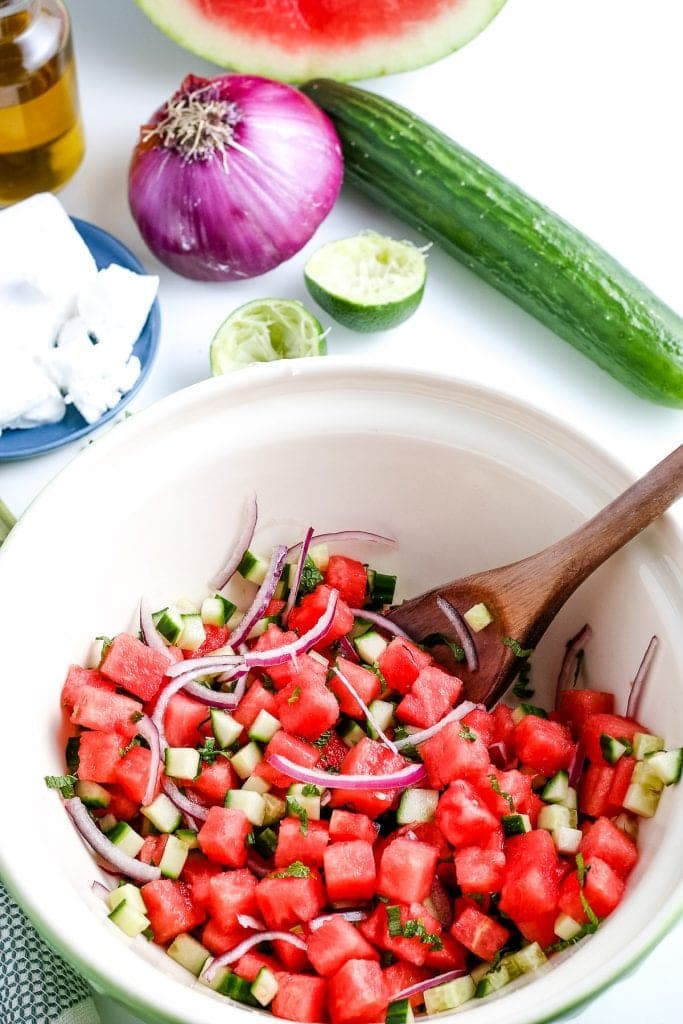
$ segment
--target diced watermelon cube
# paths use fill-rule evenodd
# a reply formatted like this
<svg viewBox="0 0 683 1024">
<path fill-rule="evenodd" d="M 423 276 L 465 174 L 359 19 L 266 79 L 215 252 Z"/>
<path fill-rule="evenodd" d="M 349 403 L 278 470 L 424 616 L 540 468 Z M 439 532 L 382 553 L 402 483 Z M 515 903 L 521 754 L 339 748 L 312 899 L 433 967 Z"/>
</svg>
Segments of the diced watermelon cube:
<svg viewBox="0 0 683 1024">
<path fill-rule="evenodd" d="M 596 857 L 605 862 L 624 880 L 636 864 L 638 857 L 637 847 L 633 840 L 607 818 L 601 817 L 591 826 L 581 841 L 579 849 L 586 863 Z"/>
<path fill-rule="evenodd" d="M 364 738 L 349 751 L 341 765 L 341 774 L 381 775 L 403 769 L 408 763 L 402 756 L 395 754 L 383 744 L 368 738 Z M 349 806 L 358 812 L 374 817 L 391 808 L 397 797 L 397 791 L 385 790 L 350 791 L 339 789 L 333 792 L 331 807 Z"/>
<path fill-rule="evenodd" d="M 250 934 L 247 930 L 239 926 L 223 927 L 221 923 L 213 918 L 209 918 L 202 932 L 201 942 L 213 954 L 217 956 L 233 949 Z"/>
<path fill-rule="evenodd" d="M 284 730 L 278 730 L 265 748 L 263 760 L 259 764 L 255 773 L 269 782 L 277 788 L 284 789 L 296 781 L 283 773 L 273 768 L 268 761 L 269 757 L 276 753 L 287 758 L 299 766 L 306 768 L 314 767 L 318 760 L 319 754 L 318 750 L 310 744 L 290 735 Z"/>
<path fill-rule="evenodd" d="M 367 705 L 373 700 L 380 696 L 381 687 L 379 678 L 375 673 L 366 668 L 347 659 L 340 657 L 336 663 L 337 668 L 358 694 L 362 701 Z M 365 713 L 348 689 L 336 675 L 331 675 L 329 686 L 338 700 L 341 711 L 348 716 L 360 720 L 365 720 Z"/>
<path fill-rule="evenodd" d="M 379 953 L 363 936 L 352 923 L 339 916 L 331 918 L 309 935 L 307 942 L 309 960 L 319 975 L 329 976 L 337 972 L 346 961 L 353 959 L 379 960 Z"/>
<path fill-rule="evenodd" d="M 262 916 L 269 927 L 276 929 L 289 929 L 295 925 L 305 923 L 319 915 L 326 901 L 324 888 L 320 879 L 314 872 L 307 877 L 266 877 L 260 880 L 256 892 L 257 903 Z"/>
<path fill-rule="evenodd" d="M 467 906 L 460 911 L 452 927 L 451 932 L 454 938 L 478 957 L 486 961 L 491 960 L 506 943 L 510 936 L 510 932 L 496 921 L 473 906 Z"/>
<path fill-rule="evenodd" d="M 202 763 L 200 767 L 200 774 L 193 780 L 183 780 L 183 787 L 195 794 L 207 805 L 223 805 L 226 794 L 228 790 L 237 788 L 238 784 L 237 776 L 228 759 L 220 756 L 213 764 Z"/>
<path fill-rule="evenodd" d="M 632 780 L 633 773 L 636 763 L 636 759 L 629 756 L 623 756 L 615 763 L 609 793 L 609 808 L 622 809 L 627 792 Z M 614 809 L 613 813 L 618 813 Z"/>
<path fill-rule="evenodd" d="M 491 713 L 479 708 L 476 708 L 470 712 L 461 720 L 462 726 L 474 733 L 482 742 L 487 748 L 494 740 L 496 736 L 496 721 Z"/>
<path fill-rule="evenodd" d="M 591 817 L 598 817 L 619 812 L 620 804 L 613 804 L 611 796 L 612 788 L 615 781 L 616 768 L 604 763 L 589 764 L 584 772 L 579 785 L 579 802 L 583 813 Z"/>
<path fill-rule="evenodd" d="M 479 738 L 469 739 L 463 725 L 458 722 L 451 722 L 420 746 L 420 752 L 427 772 L 430 785 L 440 790 L 456 779 L 468 779 L 477 778 L 490 771 L 490 760 L 486 744 Z"/>
<path fill-rule="evenodd" d="M 144 884 L 141 890 L 155 941 L 163 946 L 182 932 L 189 932 L 202 923 L 205 917 L 205 911 L 193 902 L 190 888 L 183 883 L 164 878 Z"/>
<path fill-rule="evenodd" d="M 265 688 L 259 680 L 254 680 L 242 698 L 238 706 L 232 713 L 232 717 L 247 729 L 251 727 L 260 710 L 264 710 L 275 716 L 276 712 L 276 699 L 274 694 Z"/>
<path fill-rule="evenodd" d="M 558 705 L 559 718 L 571 727 L 575 735 L 579 734 L 585 720 L 592 714 L 614 714 L 614 697 L 611 693 L 589 689 L 574 689 L 565 689 L 560 693 Z"/>
<path fill-rule="evenodd" d="M 596 764 L 604 765 L 608 763 L 604 759 L 600 743 L 600 737 L 604 734 L 616 739 L 624 738 L 631 742 L 636 732 L 648 732 L 645 728 L 633 719 L 611 714 L 591 714 L 583 721 L 580 732 L 580 740 L 590 761 Z"/>
<path fill-rule="evenodd" d="M 276 703 L 276 716 L 281 722 L 283 727 L 289 732 L 310 740 L 315 740 L 337 722 L 339 715 L 339 705 L 333 693 L 321 682 L 317 681 L 302 683 L 296 678 L 279 692 Z"/>
<path fill-rule="evenodd" d="M 543 775 L 552 775 L 562 769 L 568 770 L 575 752 L 575 745 L 567 728 L 559 723 L 533 715 L 527 715 L 515 726 L 514 739 L 515 749 L 520 760 L 525 765 L 530 766 Z"/>
<path fill-rule="evenodd" d="M 329 842 L 328 825 L 326 821 L 308 820 L 304 826 L 298 817 L 286 817 L 280 821 L 277 844 L 274 860 L 276 868 L 286 867 L 298 860 L 311 867 L 322 867 L 324 854 Z"/>
<path fill-rule="evenodd" d="M 370 899 L 374 896 L 376 888 L 376 872 L 372 846 L 364 840 L 354 840 L 334 843 L 328 846 L 324 854 L 324 864 L 325 882 L 330 903 L 347 900 L 362 902 Z"/>
<path fill-rule="evenodd" d="M 120 758 L 115 770 L 116 782 L 130 799 L 142 805 L 150 774 L 151 756 L 151 750 L 137 746 L 131 748 L 124 757 Z"/>
<path fill-rule="evenodd" d="M 255 981 L 262 968 L 266 967 L 274 973 L 280 971 L 280 966 L 276 960 L 268 955 L 251 949 L 238 960 L 233 969 L 235 974 L 251 982 Z"/>
<path fill-rule="evenodd" d="M 84 685 L 79 694 L 77 703 L 74 705 L 70 720 L 74 724 L 103 732 L 116 731 L 123 737 L 130 739 L 137 733 L 137 722 L 142 714 L 142 706 L 140 702 L 124 695 Z"/>
<path fill-rule="evenodd" d="M 107 808 L 107 812 L 113 815 L 117 820 L 128 821 L 132 820 L 139 812 L 139 802 L 130 799 L 122 790 L 118 785 L 110 785 L 107 787 L 110 794 L 110 801 Z"/>
<path fill-rule="evenodd" d="M 79 756 L 79 764 L 77 772 L 79 779 L 92 781 L 100 783 L 109 783 L 116 782 L 116 767 L 121 759 L 122 739 L 120 735 L 115 732 L 85 731 L 80 737 L 78 752 Z"/>
<path fill-rule="evenodd" d="M 230 631 L 227 626 L 218 626 L 210 624 L 204 624 L 205 635 L 205 639 L 198 649 L 191 651 L 186 651 L 187 657 L 194 658 L 198 658 L 206 656 L 226 645 Z"/>
<path fill-rule="evenodd" d="M 396 716 L 408 724 L 424 728 L 435 725 L 456 704 L 462 689 L 462 681 L 434 665 L 430 665 L 421 670 L 410 691 L 399 704 L 396 710 Z"/>
<path fill-rule="evenodd" d="M 527 920 L 516 921 L 516 926 L 524 937 L 530 942 L 536 942 L 545 949 L 557 942 L 557 936 L 554 929 L 557 918 L 557 907 L 549 912 Z"/>
<path fill-rule="evenodd" d="M 153 699 L 159 691 L 170 663 L 164 652 L 149 647 L 135 637 L 122 632 L 114 638 L 107 651 L 100 667 L 102 673 L 118 686 L 135 695 L 145 702 Z"/>
<path fill-rule="evenodd" d="M 325 744 L 319 747 L 320 757 L 316 763 L 316 767 L 326 770 L 339 770 L 348 752 L 348 747 L 334 730 Z"/>
<path fill-rule="evenodd" d="M 208 858 L 219 864 L 234 868 L 244 867 L 247 860 L 247 837 L 251 830 L 251 825 L 245 814 L 240 810 L 215 806 L 209 809 L 207 818 L 198 833 L 199 845 Z"/>
<path fill-rule="evenodd" d="M 404 989 L 427 979 L 430 975 L 430 971 L 423 967 L 399 960 L 383 970 L 385 986 L 389 1002 L 393 1001 L 396 995 Z M 409 998 L 411 1006 L 415 1009 L 423 1003 L 424 997 L 420 992 Z"/>
<path fill-rule="evenodd" d="M 190 886 L 193 901 L 203 908 L 208 909 L 209 899 L 211 891 L 210 884 L 211 879 L 222 874 L 223 869 L 218 865 L 210 861 L 198 850 L 194 850 L 189 853 L 182 870 L 181 880 Z"/>
<path fill-rule="evenodd" d="M 350 606 L 356 608 L 361 608 L 365 600 L 367 585 L 367 572 L 365 567 L 361 562 L 342 555 L 332 555 L 329 559 L 328 566 L 324 574 L 325 584 L 329 587 L 337 590 L 341 598 Z"/>
<path fill-rule="evenodd" d="M 512 738 L 514 733 L 515 723 L 512 715 L 512 711 L 506 704 L 498 703 L 491 714 L 494 725 L 494 733 L 492 738 L 492 742 L 504 743 L 506 747 L 512 746 Z"/>
<path fill-rule="evenodd" d="M 257 911 L 256 895 L 257 879 L 247 868 L 235 870 L 229 870 L 216 874 L 208 880 L 207 904 L 210 915 L 224 928 L 231 928 L 238 925 L 237 914 L 254 915 Z"/>
<path fill-rule="evenodd" d="M 288 621 L 289 628 L 297 631 L 300 636 L 315 626 L 325 611 L 329 603 L 330 589 L 327 585 L 321 584 L 311 593 L 303 597 L 299 606 L 294 607 L 290 613 Z M 319 649 L 328 646 L 345 635 L 351 630 L 354 620 L 353 614 L 344 600 L 339 597 L 332 623 L 326 632 L 320 643 L 315 646 Z"/>
<path fill-rule="evenodd" d="M 366 815 L 339 809 L 334 809 L 332 813 L 329 824 L 329 837 L 331 842 L 335 842 L 358 839 L 364 840 L 370 844 L 374 844 L 379 833 L 379 826 Z"/>
<path fill-rule="evenodd" d="M 431 657 L 406 638 L 394 637 L 379 657 L 378 664 L 389 689 L 406 694 L 412 685 L 418 677 L 420 671 L 431 663 Z"/>
<path fill-rule="evenodd" d="M 403 902 L 422 902 L 428 896 L 433 884 L 438 856 L 438 852 L 434 847 L 416 840 L 405 838 L 395 838 L 384 850 L 381 857 L 377 885 L 377 890 L 391 899 Z"/>
<path fill-rule="evenodd" d="M 299 972 L 310 971 L 311 966 L 306 949 L 303 950 L 284 940 L 275 939 L 272 943 L 274 953 L 285 970 L 297 973 Z"/>
<path fill-rule="evenodd" d="M 176 747 L 196 747 L 201 743 L 202 737 L 208 730 L 201 731 L 200 726 L 208 720 L 208 708 L 180 691 L 171 697 L 164 716 L 164 730 L 169 746 Z"/>
<path fill-rule="evenodd" d="M 61 704 L 66 707 L 72 707 L 78 702 L 83 686 L 114 692 L 116 687 L 96 669 L 86 669 L 72 663 L 68 670 L 61 694 Z"/>
<path fill-rule="evenodd" d="M 422 941 L 418 936 L 412 937 L 391 934 L 389 919 L 385 905 L 376 908 L 379 912 L 377 926 L 378 934 L 376 942 L 379 947 L 390 952 L 396 956 L 413 964 L 420 965 L 425 963 L 431 948 L 429 944 Z M 408 905 L 402 904 L 395 904 L 399 909 L 400 924 L 402 929 L 410 922 L 420 922 L 427 932 L 440 938 L 442 930 L 440 922 L 430 914 L 421 903 L 412 903 Z M 367 936 L 367 932 L 363 929 L 363 934 Z"/>
<path fill-rule="evenodd" d="M 143 863 L 155 866 L 159 865 L 163 856 L 168 840 L 168 835 L 151 835 L 146 837 L 138 855 L 138 859 Z"/>
<path fill-rule="evenodd" d="M 383 1020 L 389 998 L 381 968 L 375 961 L 363 959 L 353 959 L 348 961 L 329 979 L 328 1004 L 330 1015 L 334 1024 L 363 1024 Z"/>
<path fill-rule="evenodd" d="M 436 810 L 436 821 L 449 842 L 455 846 L 468 846 L 485 844 L 491 836 L 500 826 L 499 819 L 491 812 L 470 783 L 463 779 L 456 779 L 441 797 Z"/>
<path fill-rule="evenodd" d="M 450 859 L 452 855 L 451 847 L 437 824 L 433 822 L 415 823 L 406 824 L 397 829 L 393 836 L 407 836 L 411 839 L 417 839 L 431 846 L 436 849 L 439 860 Z"/>
<path fill-rule="evenodd" d="M 463 847 L 455 851 L 454 859 L 457 881 L 463 893 L 490 893 L 499 892 L 502 886 L 506 861 L 503 851 L 487 850 L 477 847 Z"/>
<path fill-rule="evenodd" d="M 282 972 L 278 977 L 279 987 L 270 1008 L 275 1016 L 289 1020 L 302 1022 L 302 1024 L 315 1024 L 326 1019 L 326 1009 L 327 983 L 324 979 L 310 975 Z"/>
<path fill-rule="evenodd" d="M 284 631 L 274 623 L 270 623 L 264 633 L 259 637 L 254 645 L 254 651 L 270 651 L 287 645 L 297 639 L 297 634 L 292 630 Z M 284 686 L 293 678 L 295 667 L 291 658 L 282 664 L 267 668 L 267 673 L 277 688 Z"/>
<path fill-rule="evenodd" d="M 611 913 L 622 899 L 625 888 L 625 882 L 607 863 L 595 855 L 585 864 L 586 870 L 583 891 L 584 897 L 592 911 L 599 919 L 603 919 Z M 573 872 L 562 883 L 559 899 L 559 906 L 562 911 L 580 922 L 585 922 L 587 918 L 580 895 L 580 885 L 577 873 Z"/>
<path fill-rule="evenodd" d="M 559 863 L 555 845 L 549 833 L 543 830 L 534 830 L 507 841 L 506 847 L 507 861 L 500 901 L 500 909 L 514 920 L 528 920 L 556 909 L 559 895 L 558 874 Z"/>
<path fill-rule="evenodd" d="M 430 949 L 427 954 L 424 965 L 440 972 L 455 970 L 464 970 L 467 962 L 468 953 L 465 947 L 451 935 L 447 933 L 440 934 L 441 948 Z"/>
</svg>

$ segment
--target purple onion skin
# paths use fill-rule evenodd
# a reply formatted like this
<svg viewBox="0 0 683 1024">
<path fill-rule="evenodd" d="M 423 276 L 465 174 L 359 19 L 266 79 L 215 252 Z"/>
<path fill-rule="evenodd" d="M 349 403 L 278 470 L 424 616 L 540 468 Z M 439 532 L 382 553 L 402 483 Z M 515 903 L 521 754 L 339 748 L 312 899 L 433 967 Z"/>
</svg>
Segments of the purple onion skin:
<svg viewBox="0 0 683 1024">
<path fill-rule="evenodd" d="M 235 141 L 259 159 L 235 148 L 227 150 L 227 173 L 219 151 L 206 160 L 187 161 L 181 153 L 163 146 L 158 136 L 143 141 L 144 134 L 165 117 L 166 105 L 160 107 L 141 131 L 141 137 L 133 153 L 129 171 L 129 200 L 131 212 L 147 245 L 163 264 L 185 277 L 207 281 L 227 281 L 256 277 L 274 268 L 301 250 L 330 211 L 341 188 L 343 169 L 340 142 L 331 121 L 310 99 L 289 85 L 255 76 L 228 74 L 209 80 L 187 75 L 176 96 L 210 85 L 215 97 L 235 104 L 241 116 L 234 133 Z"/>
</svg>

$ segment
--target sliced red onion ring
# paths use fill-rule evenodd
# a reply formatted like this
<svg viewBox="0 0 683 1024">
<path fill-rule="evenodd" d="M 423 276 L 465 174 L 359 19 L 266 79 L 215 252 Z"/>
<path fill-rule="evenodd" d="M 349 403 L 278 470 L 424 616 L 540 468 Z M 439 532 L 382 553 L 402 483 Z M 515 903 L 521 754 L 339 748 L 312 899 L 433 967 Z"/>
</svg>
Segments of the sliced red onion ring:
<svg viewBox="0 0 683 1024">
<path fill-rule="evenodd" d="M 373 623 L 393 635 L 409 639 L 409 635 L 384 615 L 366 609 L 350 608 L 355 618 L 360 618 Z"/>
<path fill-rule="evenodd" d="M 413 746 L 427 740 L 440 731 L 449 723 L 460 720 L 472 711 L 484 706 L 475 704 L 470 701 L 464 701 L 452 710 L 438 722 L 432 726 L 418 732 L 413 733 L 394 741 L 394 744 L 399 750 L 407 746 Z"/>
<path fill-rule="evenodd" d="M 229 637 L 227 643 L 231 646 L 235 647 L 249 635 L 253 626 L 263 615 L 267 606 L 272 598 L 282 572 L 287 551 L 283 544 L 274 549 L 265 578 L 258 590 L 250 606 Z"/>
<path fill-rule="evenodd" d="M 190 658 L 177 662 L 170 666 L 166 673 L 169 678 L 175 678 L 181 675 L 190 675 L 194 676 L 214 674 L 224 671 L 229 671 L 233 668 L 240 667 L 244 662 L 244 655 L 224 653 L 204 656 L 199 658 Z"/>
<path fill-rule="evenodd" d="M 277 648 L 267 651 L 250 651 L 245 654 L 245 661 L 249 668 L 266 668 L 284 663 L 290 660 L 294 660 L 298 654 L 305 653 L 323 639 L 327 633 L 334 618 L 339 596 L 335 589 L 331 588 L 326 609 L 313 627 L 296 640 Z"/>
<path fill-rule="evenodd" d="M 454 628 L 459 642 L 463 649 L 468 670 L 472 672 L 477 671 L 479 666 L 479 659 L 473 637 L 465 620 L 459 611 L 443 597 L 439 596 L 435 601 L 438 607 Z"/>
<path fill-rule="evenodd" d="M 155 724 L 147 715 L 143 715 L 136 724 L 137 733 L 145 739 L 149 745 L 151 755 L 149 767 L 149 774 L 142 802 L 145 807 L 152 803 L 157 790 L 161 751 L 160 737 L 159 732 Z"/>
<path fill-rule="evenodd" d="M 92 848 L 96 852 L 118 871 L 132 879 L 144 883 L 156 880 L 162 876 L 159 868 L 144 864 L 138 860 L 124 853 L 103 834 L 91 818 L 85 806 L 78 797 L 73 797 L 64 801 L 64 805 L 75 826 L 82 837 Z"/>
<path fill-rule="evenodd" d="M 163 639 L 156 628 L 150 606 L 145 597 L 140 598 L 139 615 L 140 630 L 145 644 L 150 647 L 163 653 L 171 661 L 171 656 Z"/>
<path fill-rule="evenodd" d="M 394 548 L 397 547 L 397 541 L 393 538 L 378 534 L 365 531 L 346 530 L 313 535 L 310 543 L 323 544 L 337 541 L 342 542 L 346 541 L 367 542 L 375 544 L 379 544 Z M 289 548 L 287 553 L 289 557 L 300 549 L 302 542 L 301 541 Z"/>
<path fill-rule="evenodd" d="M 360 663 L 360 659 L 353 645 L 347 636 L 345 635 L 339 639 L 338 644 L 339 652 L 345 659 L 357 664 Z"/>
<path fill-rule="evenodd" d="M 234 541 L 230 553 L 225 561 L 209 582 L 210 586 L 217 590 L 223 589 L 235 573 L 245 552 L 250 546 L 256 527 L 258 515 L 258 507 L 256 494 L 252 492 L 245 497 L 242 511 L 241 522 L 238 534 Z"/>
<path fill-rule="evenodd" d="M 659 643 L 658 637 L 654 634 L 649 643 L 633 681 L 630 689 L 626 711 L 626 717 L 631 718 L 637 718 L 639 707 L 644 690 Z"/>
<path fill-rule="evenodd" d="M 224 692 L 211 689 L 191 679 L 183 684 L 183 688 L 187 694 L 208 706 L 227 709 L 234 709 L 242 698 L 246 684 L 247 669 L 238 668 L 230 678 L 238 678 L 239 681 L 232 692 Z M 185 680 L 184 676 L 176 678 Z"/>
<path fill-rule="evenodd" d="M 394 753 L 398 753 L 398 746 L 388 738 L 377 722 L 367 706 L 353 686 L 340 670 L 336 666 L 331 669 L 351 695 L 363 712 L 368 722 L 386 747 Z"/>
<path fill-rule="evenodd" d="M 266 927 L 265 923 L 261 920 L 247 914 L 237 913 L 237 920 L 241 927 L 258 931 L 265 931 Z"/>
<path fill-rule="evenodd" d="M 394 1002 L 417 995 L 431 988 L 463 976 L 468 972 L 464 968 L 452 970 L 409 986 L 392 995 L 391 1001 Z"/>
<path fill-rule="evenodd" d="M 576 788 L 582 776 L 586 758 L 585 751 L 579 742 L 576 746 L 568 771 L 568 782 L 571 787 Z"/>
<path fill-rule="evenodd" d="M 208 818 L 208 809 L 200 804 L 196 801 L 184 795 L 175 784 L 169 779 L 164 777 L 161 784 L 164 791 L 171 801 L 178 809 L 196 819 L 204 821 Z"/>
<path fill-rule="evenodd" d="M 302 541 L 294 575 L 293 580 L 290 580 L 290 589 L 285 607 L 283 611 L 283 621 L 286 622 L 290 612 L 294 606 L 296 599 L 302 575 L 306 557 L 310 546 L 313 535 L 313 528 L 309 527 L 306 532 Z"/>
<path fill-rule="evenodd" d="M 593 632 L 589 624 L 585 624 L 567 643 L 557 681 L 555 697 L 555 708 L 559 703 L 559 696 L 562 691 L 574 684 L 572 679 L 579 653 L 592 638 Z"/>
<path fill-rule="evenodd" d="M 109 893 L 113 891 L 100 881 L 96 880 L 91 883 L 91 890 L 93 894 L 108 904 Z"/>
<path fill-rule="evenodd" d="M 330 914 L 326 914 L 315 918 L 309 922 L 309 927 L 313 932 L 322 926 L 322 925 L 331 920 L 342 918 L 352 923 L 366 920 L 369 912 L 361 910 L 351 910 Z"/>
<path fill-rule="evenodd" d="M 267 761 L 278 771 L 299 781 L 333 789 L 354 790 L 377 790 L 404 789 L 426 778 L 426 770 L 422 764 L 410 764 L 394 772 L 370 776 L 355 774 L 346 775 L 329 773 L 319 769 L 302 767 L 281 754 L 270 754 Z"/>
<path fill-rule="evenodd" d="M 202 973 L 203 978 L 210 983 L 220 969 L 234 962 L 239 959 L 254 946 L 262 942 L 269 942 L 277 940 L 287 942 L 305 951 L 307 947 L 304 940 L 290 932 L 282 931 L 264 931 L 249 937 L 231 950 L 212 960 Z"/>
</svg>

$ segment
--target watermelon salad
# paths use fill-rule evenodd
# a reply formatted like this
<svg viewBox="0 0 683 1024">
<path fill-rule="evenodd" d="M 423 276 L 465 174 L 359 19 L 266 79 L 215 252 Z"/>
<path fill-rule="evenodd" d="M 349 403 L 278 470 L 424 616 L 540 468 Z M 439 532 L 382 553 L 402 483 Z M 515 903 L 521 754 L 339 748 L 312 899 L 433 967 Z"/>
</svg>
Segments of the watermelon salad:
<svg viewBox="0 0 683 1024">
<path fill-rule="evenodd" d="M 60 699 L 75 730 L 66 747 L 67 774 L 45 780 L 60 791 L 73 823 L 97 856 L 102 879 L 92 885 L 112 923 L 137 942 L 156 942 L 203 986 L 287 1020 L 341 1024 L 411 1021 L 415 1012 L 438 1013 L 498 991 L 596 930 L 623 899 L 637 856 L 638 821 L 654 815 L 663 789 L 679 779 L 683 754 L 638 722 L 636 700 L 620 715 L 612 693 L 572 686 L 572 664 L 588 636 L 585 629 L 569 648 L 553 710 L 530 704 L 529 651 L 522 651 L 514 706 L 499 702 L 491 711 L 462 699 L 462 682 L 434 661 L 429 643 L 414 644 L 381 613 L 393 600 L 395 578 L 353 557 L 360 545 L 391 543 L 386 537 L 354 532 L 314 536 L 312 528 L 296 547 L 277 546 L 268 561 L 252 551 L 257 505 L 249 498 L 240 535 L 200 607 L 183 600 L 153 612 L 141 601 L 139 631 L 99 640 L 93 666 L 70 666 Z M 222 593 L 235 575 L 254 584 L 253 602 L 242 612 Z M 468 647 L 487 626 L 486 609 L 479 605 L 466 616 Z M 459 640 L 448 638 L 457 659 L 466 657 Z"/>
</svg>

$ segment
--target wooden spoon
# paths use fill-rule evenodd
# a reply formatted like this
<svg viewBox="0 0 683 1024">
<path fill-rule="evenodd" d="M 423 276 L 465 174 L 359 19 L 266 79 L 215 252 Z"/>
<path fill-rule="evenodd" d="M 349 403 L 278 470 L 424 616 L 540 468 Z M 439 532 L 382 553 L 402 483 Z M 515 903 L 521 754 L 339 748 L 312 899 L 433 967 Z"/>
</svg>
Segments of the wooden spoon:
<svg viewBox="0 0 683 1024">
<path fill-rule="evenodd" d="M 453 626 L 437 604 L 437 598 L 443 598 L 462 615 L 475 604 L 484 603 L 493 617 L 493 622 L 473 635 L 480 666 L 473 672 L 462 662 L 457 662 L 446 644 L 433 648 L 435 657 L 463 680 L 465 697 L 491 707 L 506 689 L 519 669 L 520 663 L 512 648 L 502 641 L 511 637 L 523 648 L 533 648 L 563 605 L 583 581 L 609 557 L 665 512 L 683 492 L 683 444 L 586 523 L 568 536 L 533 555 L 508 565 L 474 574 L 437 587 L 392 609 L 388 617 L 416 641 L 437 633 L 458 641 Z"/>
</svg>

